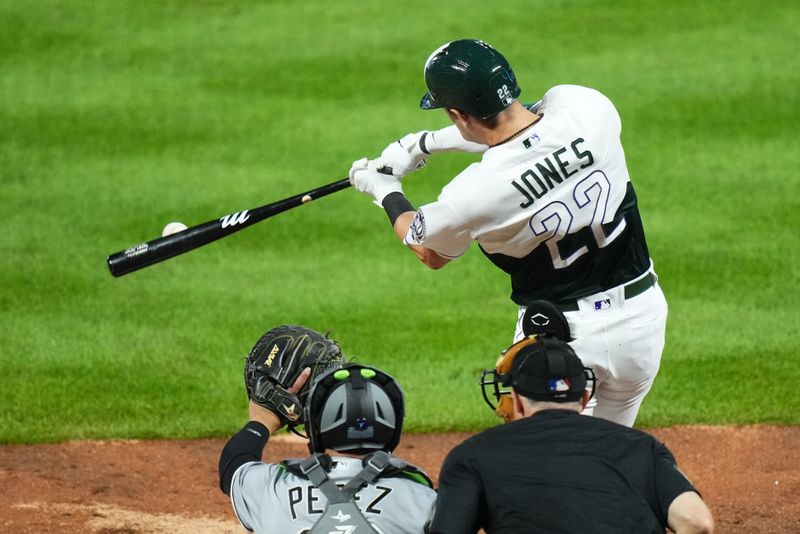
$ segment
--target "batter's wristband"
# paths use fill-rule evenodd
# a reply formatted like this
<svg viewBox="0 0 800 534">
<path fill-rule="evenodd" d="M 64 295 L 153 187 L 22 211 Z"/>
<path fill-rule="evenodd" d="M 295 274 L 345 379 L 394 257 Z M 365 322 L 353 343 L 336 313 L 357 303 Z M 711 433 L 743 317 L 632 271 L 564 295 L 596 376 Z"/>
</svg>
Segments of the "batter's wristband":
<svg viewBox="0 0 800 534">
<path fill-rule="evenodd" d="M 422 152 L 427 155 L 431 154 L 426 145 L 426 139 L 428 135 L 429 132 L 425 131 L 420 138 L 419 143 L 419 147 Z"/>
<path fill-rule="evenodd" d="M 398 217 L 403 213 L 416 210 L 402 193 L 398 192 L 392 192 L 383 198 L 382 205 L 388 216 L 391 224 L 393 227 Z"/>
</svg>

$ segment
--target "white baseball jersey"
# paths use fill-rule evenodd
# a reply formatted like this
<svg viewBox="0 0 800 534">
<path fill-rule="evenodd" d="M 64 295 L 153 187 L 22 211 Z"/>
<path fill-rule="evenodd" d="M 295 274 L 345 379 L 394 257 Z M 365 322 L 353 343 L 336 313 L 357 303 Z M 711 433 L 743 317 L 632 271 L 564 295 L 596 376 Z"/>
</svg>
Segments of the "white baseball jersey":
<svg viewBox="0 0 800 534">
<path fill-rule="evenodd" d="M 474 239 L 493 263 L 511 276 L 512 300 L 521 306 L 515 339 L 521 339 L 524 307 L 541 298 L 571 310 L 565 313 L 574 340 L 570 343 L 585 365 L 593 368 L 597 376 L 596 394 L 584 412 L 630 426 L 634 423 L 640 405 L 658 371 L 664 340 L 668 306 L 658 285 L 629 299 L 625 295 L 625 285 L 645 276 L 652 266 L 634 192 L 628 173 L 620 138 L 621 120 L 612 103 L 598 91 L 574 85 L 560 85 L 549 90 L 538 105 L 529 108 L 541 115 L 541 120 L 507 142 L 487 149 L 480 162 L 470 165 L 443 189 L 437 201 L 420 207 L 404 241 L 409 244 L 421 244 L 450 259 L 463 255 Z"/>
<path fill-rule="evenodd" d="M 327 502 L 325 495 L 308 480 L 297 476 L 278 464 L 251 462 L 241 466 L 234 474 L 230 494 L 234 510 L 239 520 L 246 529 L 259 533 L 300 534 L 309 531 L 323 513 Z M 360 490 L 356 495 L 356 503 L 370 524 L 379 532 L 386 534 L 421 534 L 432 518 L 436 495 L 434 490 L 425 485 L 403 477 L 381 477 Z M 333 464 L 328 476 L 334 483 L 344 485 L 362 470 L 361 459 L 338 457 L 333 457 Z"/>
<path fill-rule="evenodd" d="M 404 241 L 409 244 L 421 244 L 448 258 L 460 257 L 475 240 L 491 261 L 511 276 L 514 302 L 525 305 L 536 299 L 547 299 L 558 303 L 590 295 L 636 278 L 650 267 L 649 255 L 620 140 L 621 125 L 619 115 L 611 102 L 596 90 L 574 85 L 561 85 L 548 90 L 535 111 L 542 115 L 542 119 L 510 141 L 486 150 L 481 161 L 466 168 L 443 189 L 437 201 L 421 206 Z"/>
</svg>

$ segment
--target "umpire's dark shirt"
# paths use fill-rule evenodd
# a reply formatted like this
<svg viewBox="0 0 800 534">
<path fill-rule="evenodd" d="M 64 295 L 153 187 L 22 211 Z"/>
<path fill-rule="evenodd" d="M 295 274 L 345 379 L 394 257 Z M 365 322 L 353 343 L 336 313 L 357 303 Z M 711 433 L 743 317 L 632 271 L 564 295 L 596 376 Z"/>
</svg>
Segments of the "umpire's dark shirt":
<svg viewBox="0 0 800 534">
<path fill-rule="evenodd" d="M 474 436 L 458 446 L 447 456 L 440 474 L 436 513 L 430 532 L 434 534 L 473 533 L 483 527 L 489 534 L 510 533 L 579 533 L 583 534 L 642 533 L 665 533 L 669 504 L 681 493 L 695 489 L 677 468 L 674 458 L 665 446 L 649 435 L 599 418 L 584 416 L 573 410 L 542 410 L 530 417 L 490 429 Z"/>
</svg>

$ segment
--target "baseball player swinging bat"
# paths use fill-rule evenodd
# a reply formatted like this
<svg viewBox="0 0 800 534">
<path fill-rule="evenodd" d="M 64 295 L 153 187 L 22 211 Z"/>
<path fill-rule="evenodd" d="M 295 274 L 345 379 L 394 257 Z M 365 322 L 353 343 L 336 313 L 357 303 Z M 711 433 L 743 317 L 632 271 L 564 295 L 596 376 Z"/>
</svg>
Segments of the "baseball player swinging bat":
<svg viewBox="0 0 800 534">
<path fill-rule="evenodd" d="M 238 212 L 191 227 L 177 233 L 132 246 L 122 251 L 110 255 L 106 260 L 112 276 L 119 277 L 202 246 L 229 235 L 280 213 L 349 187 L 350 183 L 348 179 L 342 179 L 288 198 L 248 210 Z"/>
</svg>

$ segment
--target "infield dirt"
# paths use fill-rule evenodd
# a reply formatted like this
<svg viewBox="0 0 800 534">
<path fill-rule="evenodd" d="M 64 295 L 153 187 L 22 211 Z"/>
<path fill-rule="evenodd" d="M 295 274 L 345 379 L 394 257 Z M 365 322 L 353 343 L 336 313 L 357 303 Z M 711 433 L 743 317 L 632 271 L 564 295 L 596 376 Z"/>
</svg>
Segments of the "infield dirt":
<svg viewBox="0 0 800 534">
<path fill-rule="evenodd" d="M 17 533 L 83 532 L 109 534 L 154 533 L 231 533 L 244 531 L 235 520 L 228 499 L 218 490 L 217 463 L 224 439 L 185 441 L 85 441 L 43 445 L 14 445 L 0 447 L 0 532 Z M 702 492 L 717 521 L 717 533 L 800 533 L 800 427 L 751 426 L 735 427 L 691 426 L 646 430 L 664 442 L 674 452 L 681 467 Z M 397 455 L 424 468 L 435 480 L 445 454 L 468 434 L 405 435 Z M 305 443 L 295 438 L 278 436 L 267 445 L 265 460 L 272 461 L 306 455 Z"/>
</svg>

